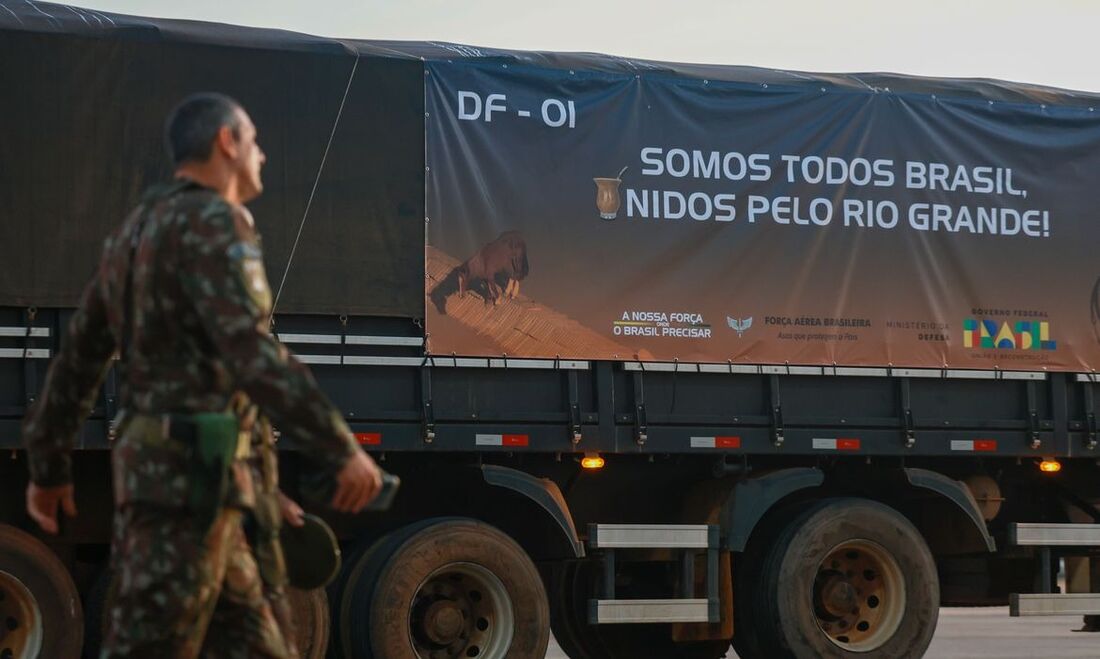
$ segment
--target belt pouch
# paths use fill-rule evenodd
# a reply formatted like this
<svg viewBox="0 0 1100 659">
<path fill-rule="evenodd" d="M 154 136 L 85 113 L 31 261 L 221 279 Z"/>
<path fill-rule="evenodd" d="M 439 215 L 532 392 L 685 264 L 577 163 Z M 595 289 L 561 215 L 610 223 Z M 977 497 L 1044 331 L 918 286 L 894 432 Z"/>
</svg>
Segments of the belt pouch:
<svg viewBox="0 0 1100 659">
<path fill-rule="evenodd" d="M 223 413 L 200 413 L 185 417 L 195 428 L 194 446 L 192 450 L 189 506 L 200 528 L 209 529 L 227 497 L 230 477 L 230 465 L 236 454 L 239 430 L 238 421 L 234 415 Z"/>
</svg>

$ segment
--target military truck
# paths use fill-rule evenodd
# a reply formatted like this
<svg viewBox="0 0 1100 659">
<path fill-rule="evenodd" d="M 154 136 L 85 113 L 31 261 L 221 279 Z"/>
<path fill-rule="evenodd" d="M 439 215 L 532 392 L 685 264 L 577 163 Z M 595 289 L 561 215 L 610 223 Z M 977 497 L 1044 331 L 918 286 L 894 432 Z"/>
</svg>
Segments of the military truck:
<svg viewBox="0 0 1100 659">
<path fill-rule="evenodd" d="M 550 633 L 572 658 L 713 658 L 735 649 L 740 657 L 920 657 L 932 637 L 940 605 L 1010 604 L 1012 615 L 1100 614 L 1097 437 L 1100 294 L 1096 261 L 1100 122 L 1097 95 L 1000 81 L 932 79 L 888 74 L 816 74 L 743 67 L 662 63 L 602 55 L 509 51 L 444 43 L 364 41 L 187 21 L 149 19 L 31 1 L 0 4 L 0 214 L 0 448 L 0 656 L 70 658 L 100 642 L 111 530 L 111 445 L 121 383 L 107 372 L 73 456 L 79 511 L 54 538 L 39 533 L 23 511 L 27 471 L 19 433 L 106 237 L 148 185 L 172 175 L 160 141 L 165 115 L 187 93 L 215 89 L 238 98 L 254 118 L 267 157 L 265 194 L 253 204 L 277 301 L 272 330 L 313 372 L 369 452 L 404 483 L 389 511 L 341 517 L 303 495 L 310 455 L 280 436 L 283 489 L 329 519 L 344 547 L 341 573 L 325 592 L 299 593 L 304 654 L 364 657 L 543 657 Z"/>
</svg>

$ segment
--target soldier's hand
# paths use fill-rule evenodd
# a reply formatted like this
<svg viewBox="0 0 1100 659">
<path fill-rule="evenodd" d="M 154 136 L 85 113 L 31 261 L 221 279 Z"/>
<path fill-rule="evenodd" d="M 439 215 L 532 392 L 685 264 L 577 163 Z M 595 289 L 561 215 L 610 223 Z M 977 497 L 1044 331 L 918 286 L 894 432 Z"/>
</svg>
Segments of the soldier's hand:
<svg viewBox="0 0 1100 659">
<path fill-rule="evenodd" d="M 58 533 L 58 506 L 62 509 L 68 517 L 74 517 L 77 513 L 74 496 L 74 489 L 72 484 L 53 487 L 43 487 L 30 483 L 26 491 L 27 511 L 31 518 L 47 533 L 54 534 Z"/>
<path fill-rule="evenodd" d="M 359 512 L 366 506 L 380 493 L 382 485 L 381 471 L 370 457 L 362 451 L 357 451 L 336 476 L 337 486 L 332 502 L 333 508 L 339 511 L 353 513 Z"/>
<path fill-rule="evenodd" d="M 291 526 L 296 527 L 300 527 L 304 525 L 304 510 L 293 500 L 279 490 L 278 497 L 281 513 L 284 520 Z"/>
</svg>

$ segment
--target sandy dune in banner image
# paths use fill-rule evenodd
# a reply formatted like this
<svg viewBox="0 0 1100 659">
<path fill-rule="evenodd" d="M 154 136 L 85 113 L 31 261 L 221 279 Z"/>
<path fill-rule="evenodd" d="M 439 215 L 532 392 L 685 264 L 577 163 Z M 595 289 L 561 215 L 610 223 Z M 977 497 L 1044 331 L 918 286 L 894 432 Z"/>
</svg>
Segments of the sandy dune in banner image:
<svg viewBox="0 0 1100 659">
<path fill-rule="evenodd" d="M 488 356 L 505 354 L 520 357 L 606 358 L 635 358 L 634 351 L 602 336 L 565 315 L 543 306 L 521 294 L 513 299 L 506 297 L 496 306 L 486 301 L 487 289 L 475 286 L 460 299 L 453 271 L 462 262 L 429 245 L 426 257 L 426 297 L 429 340 L 428 348 L 432 354 L 451 354 Z"/>
</svg>

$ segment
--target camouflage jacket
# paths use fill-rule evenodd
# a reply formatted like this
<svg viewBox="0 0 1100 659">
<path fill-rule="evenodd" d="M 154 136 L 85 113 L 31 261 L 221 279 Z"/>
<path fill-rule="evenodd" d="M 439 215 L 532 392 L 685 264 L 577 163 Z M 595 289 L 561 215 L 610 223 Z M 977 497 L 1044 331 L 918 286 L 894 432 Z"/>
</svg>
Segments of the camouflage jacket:
<svg viewBox="0 0 1100 659">
<path fill-rule="evenodd" d="M 139 414 L 222 412 L 237 391 L 245 393 L 272 422 L 329 470 L 337 471 L 358 448 L 341 415 L 321 392 L 307 369 L 267 332 L 272 299 L 262 263 L 260 240 L 247 209 L 227 203 L 215 192 L 183 179 L 152 188 L 118 230 L 106 239 L 97 272 L 84 291 L 59 353 L 51 365 L 41 395 L 24 422 L 23 435 L 33 482 L 48 487 L 71 482 L 71 449 L 81 426 L 92 407 L 99 384 L 117 350 L 122 409 Z M 126 288 L 133 254 L 131 291 L 132 321 L 124 331 L 128 314 Z"/>
</svg>

